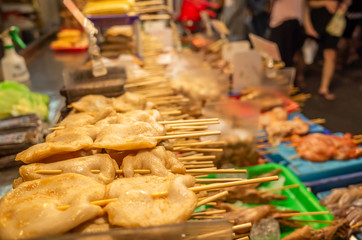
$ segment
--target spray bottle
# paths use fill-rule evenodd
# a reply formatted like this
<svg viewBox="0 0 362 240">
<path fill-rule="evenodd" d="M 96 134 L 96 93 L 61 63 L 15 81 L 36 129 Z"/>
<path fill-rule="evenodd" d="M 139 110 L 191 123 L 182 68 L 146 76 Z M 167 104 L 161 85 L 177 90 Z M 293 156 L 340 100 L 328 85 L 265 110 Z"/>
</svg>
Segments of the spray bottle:
<svg viewBox="0 0 362 240">
<path fill-rule="evenodd" d="M 25 48 L 26 46 L 25 44 L 18 35 L 19 28 L 12 26 L 7 29 L 1 33 L 0 37 L 3 41 L 4 49 L 4 56 L 1 61 L 1 65 L 3 74 L 3 79 L 7 81 L 15 81 L 26 85 L 30 84 L 29 78 L 30 78 L 28 70 L 25 61 L 23 57 L 16 53 L 12 40 L 14 40 L 21 48 Z"/>
</svg>

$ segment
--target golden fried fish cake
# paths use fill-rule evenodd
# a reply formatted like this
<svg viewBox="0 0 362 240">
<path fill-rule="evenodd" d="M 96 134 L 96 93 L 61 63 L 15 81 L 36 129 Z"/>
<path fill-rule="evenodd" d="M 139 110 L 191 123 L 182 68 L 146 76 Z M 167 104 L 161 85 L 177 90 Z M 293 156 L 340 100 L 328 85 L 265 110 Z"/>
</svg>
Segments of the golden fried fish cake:
<svg viewBox="0 0 362 240">
<path fill-rule="evenodd" d="M 118 198 L 118 200 L 109 204 L 105 207 L 110 223 L 116 225 L 128 228 L 135 227 L 143 227 L 179 223 L 188 220 L 196 208 L 198 199 L 194 192 L 187 188 L 194 186 L 195 182 L 194 176 L 186 175 L 175 175 L 171 174 L 166 177 L 150 176 L 117 179 L 106 187 L 106 198 Z M 153 198 L 152 194 L 161 192 L 168 191 L 167 197 Z"/>
<path fill-rule="evenodd" d="M 151 170 L 151 175 L 162 176 L 166 176 L 171 173 L 168 171 L 169 169 L 174 173 L 180 173 L 182 174 L 186 172 L 186 169 L 183 163 L 179 161 L 176 157 L 173 152 L 167 151 L 162 145 L 157 147 L 150 150 L 142 150 L 136 153 L 131 153 L 124 158 L 121 166 L 123 173 L 125 177 L 134 177 L 134 169 L 147 169 Z"/>
<path fill-rule="evenodd" d="M 77 173 L 91 178 L 102 184 L 107 184 L 111 182 L 115 179 L 116 174 L 116 170 L 118 170 L 118 166 L 116 162 L 107 154 L 98 154 L 66 160 L 52 163 L 35 163 L 21 166 L 19 169 L 20 176 L 22 177 L 23 181 L 28 181 L 50 177 L 50 175 L 45 174 L 41 174 L 35 173 L 39 170 L 62 170 L 62 174 L 69 173 Z M 90 171 L 93 170 L 100 170 L 100 173 L 95 174 Z"/>
<path fill-rule="evenodd" d="M 70 230 L 82 223 L 86 221 L 94 218 L 103 212 L 102 208 L 89 202 L 104 199 L 105 193 L 105 185 L 101 184 L 90 178 L 82 175 L 72 173 L 68 173 L 47 178 L 30 181 L 22 183 L 15 189 L 6 194 L 0 201 L 0 239 L 11 239 L 28 238 L 61 234 Z M 65 210 L 60 210 L 56 207 L 69 205 L 69 208 Z"/>
</svg>

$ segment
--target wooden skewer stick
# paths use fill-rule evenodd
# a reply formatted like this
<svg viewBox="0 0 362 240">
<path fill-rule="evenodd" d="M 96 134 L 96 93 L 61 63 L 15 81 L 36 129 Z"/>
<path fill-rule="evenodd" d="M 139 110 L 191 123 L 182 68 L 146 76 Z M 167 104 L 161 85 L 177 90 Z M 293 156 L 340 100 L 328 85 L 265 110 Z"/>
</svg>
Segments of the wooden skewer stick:
<svg viewBox="0 0 362 240">
<path fill-rule="evenodd" d="M 176 143 L 172 146 L 175 147 L 183 147 L 183 146 L 187 147 L 198 146 L 220 145 L 224 145 L 227 143 L 224 141 L 214 141 L 216 142 L 209 141 L 205 141 L 203 142 L 187 143 Z"/>
<path fill-rule="evenodd" d="M 223 210 L 206 211 L 197 212 L 192 214 L 192 216 L 204 216 L 218 214 L 224 213 L 227 211 L 223 209 Z"/>
<path fill-rule="evenodd" d="M 201 219 L 199 220 L 206 219 L 224 219 L 224 216 L 220 215 L 209 215 L 205 216 L 202 215 L 198 216 L 190 217 L 193 219 Z"/>
<path fill-rule="evenodd" d="M 316 118 L 318 119 L 313 119 L 309 120 L 310 123 L 317 124 L 322 124 L 326 122 L 326 120 L 322 118 Z"/>
<path fill-rule="evenodd" d="M 188 188 L 191 190 L 195 192 L 203 191 L 206 190 L 224 188 L 234 186 L 245 185 L 255 183 L 261 183 L 265 182 L 274 181 L 278 180 L 280 178 L 277 176 L 269 176 L 271 177 L 266 177 L 250 179 L 239 181 L 224 183 L 218 183 L 201 186 L 194 187 Z"/>
<path fill-rule="evenodd" d="M 221 152 L 224 150 L 221 148 L 186 148 L 180 147 L 176 147 L 172 149 L 175 151 L 183 152 L 188 151 L 205 152 Z"/>
<path fill-rule="evenodd" d="M 243 237 L 235 239 L 236 240 L 250 240 L 248 236 L 244 236 L 246 237 Z"/>
<path fill-rule="evenodd" d="M 186 170 L 186 173 L 200 173 L 205 174 L 224 173 L 245 173 L 248 171 L 244 169 L 189 169 L 191 170 Z M 64 171 L 62 170 L 36 170 L 35 173 L 40 174 L 46 174 L 53 175 L 60 174 Z M 147 174 L 151 173 L 151 171 L 147 169 L 136 169 L 135 168 L 134 173 L 143 174 Z M 91 170 L 91 173 L 97 174 L 100 173 L 100 170 Z M 123 170 L 116 170 L 116 173 L 119 174 L 123 174 Z"/>
<path fill-rule="evenodd" d="M 197 207 L 198 207 L 205 204 L 209 202 L 211 202 L 215 201 L 215 200 L 223 197 L 227 195 L 228 195 L 228 191 L 225 191 L 221 192 L 212 196 L 206 198 L 198 202 Z"/>
<path fill-rule="evenodd" d="M 236 225 L 233 226 L 232 229 L 234 231 L 248 229 L 250 229 L 252 225 L 250 222 L 248 223 Z"/>
<path fill-rule="evenodd" d="M 328 211 L 322 211 L 318 212 L 305 212 L 299 213 L 301 212 L 297 213 L 287 213 L 281 214 L 277 217 L 284 218 L 285 218 L 297 216 L 304 216 L 321 215 L 330 214 L 330 212 Z"/>
<path fill-rule="evenodd" d="M 210 239 L 212 237 L 216 237 L 214 236 L 220 235 L 222 236 L 226 234 L 230 234 L 230 230 L 228 229 L 222 229 L 224 230 L 220 230 L 208 233 L 198 235 L 198 236 L 187 239 L 187 240 L 192 239 L 192 240 L 195 239 L 195 240 L 200 239 Z"/>
<path fill-rule="evenodd" d="M 203 160 L 212 160 L 216 158 L 216 156 L 215 155 L 212 155 L 208 156 L 193 156 L 183 157 L 179 157 L 178 160 L 183 161 L 188 161 Z"/>
<path fill-rule="evenodd" d="M 212 161 L 192 161 L 188 162 L 186 162 L 182 163 L 186 166 L 187 165 L 195 165 L 210 164 L 214 164 L 214 162 Z"/>
<path fill-rule="evenodd" d="M 298 154 L 296 155 L 294 155 L 287 158 L 290 160 L 292 160 L 300 157 L 300 155 Z"/>
<path fill-rule="evenodd" d="M 204 130 L 208 128 L 208 126 L 204 126 L 200 125 L 202 126 L 174 126 L 166 127 L 170 130 L 177 130 L 181 129 L 192 130 Z"/>
<path fill-rule="evenodd" d="M 215 183 L 226 182 L 241 181 L 246 179 L 238 178 L 215 178 L 211 179 L 207 178 L 208 179 L 196 179 L 196 182 L 199 183 Z"/>
<path fill-rule="evenodd" d="M 206 164 L 202 165 L 185 165 L 186 169 L 189 169 L 202 168 L 214 167 L 216 165 L 212 164 Z"/>
<path fill-rule="evenodd" d="M 117 198 L 113 198 L 111 199 L 99 200 L 90 202 L 91 204 L 101 206 L 105 205 L 111 202 L 117 201 L 119 199 Z M 58 210 L 65 210 L 69 208 L 71 206 L 69 205 L 65 205 L 63 206 L 57 207 Z"/>
<path fill-rule="evenodd" d="M 197 137 L 204 136 L 214 135 L 218 135 L 222 132 L 218 131 L 207 131 L 209 132 L 195 133 L 182 134 L 176 135 L 172 135 L 160 136 L 150 137 L 158 140 L 162 140 L 178 138 Z"/>
<path fill-rule="evenodd" d="M 354 229 L 362 226 L 362 222 L 361 222 L 359 223 L 358 223 L 354 225 L 353 225 L 349 228 Z"/>
<path fill-rule="evenodd" d="M 198 170 L 186 170 L 186 173 L 203 173 L 207 174 L 224 173 L 247 173 L 247 170 L 245 169 L 214 169 L 203 169 L 205 170 L 200 169 Z"/>
<path fill-rule="evenodd" d="M 195 119 L 183 120 L 167 121 L 161 121 L 157 123 L 164 124 L 168 124 L 185 123 L 189 123 L 204 122 L 208 122 L 219 121 L 219 119 L 217 118 L 210 118 L 206 119 Z"/>
<path fill-rule="evenodd" d="M 297 188 L 301 186 L 298 184 L 293 184 L 291 185 L 285 186 L 276 188 L 268 189 L 263 190 L 263 191 L 267 191 L 270 192 L 283 190 L 288 189 Z"/>
<path fill-rule="evenodd" d="M 192 126 L 209 125 L 218 124 L 221 122 L 217 121 L 206 121 L 202 122 L 198 122 L 184 123 L 167 124 L 165 125 L 170 127 L 183 126 Z"/>
<path fill-rule="evenodd" d="M 293 221 L 299 222 L 303 222 L 310 223 L 308 222 L 313 223 L 323 223 L 328 224 L 333 223 L 333 221 L 319 220 L 299 220 L 293 219 Z"/>
</svg>

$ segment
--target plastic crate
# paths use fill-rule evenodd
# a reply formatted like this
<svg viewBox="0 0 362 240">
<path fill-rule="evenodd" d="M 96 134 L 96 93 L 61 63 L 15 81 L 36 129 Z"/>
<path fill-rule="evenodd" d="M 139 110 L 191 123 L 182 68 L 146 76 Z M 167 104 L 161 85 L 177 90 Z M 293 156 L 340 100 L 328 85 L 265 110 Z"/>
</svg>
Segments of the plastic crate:
<svg viewBox="0 0 362 240">
<path fill-rule="evenodd" d="M 328 178 L 315 181 L 308 182 L 304 182 L 305 185 L 310 188 L 312 192 L 316 194 L 322 192 L 328 191 L 329 190 L 335 188 L 345 187 L 350 185 L 362 183 L 362 172 L 357 172 L 355 173 L 347 174 L 339 176 L 333 177 Z"/>
<path fill-rule="evenodd" d="M 301 212 L 305 212 L 326 211 L 326 208 L 320 205 L 318 200 L 314 194 L 310 192 L 296 176 L 287 168 L 281 165 L 273 163 L 269 163 L 267 164 L 254 166 L 245 168 L 248 170 L 248 178 L 252 178 L 271 171 L 276 169 L 280 169 L 282 170 L 278 177 L 285 179 L 284 185 L 298 184 L 300 186 L 298 188 L 288 189 L 282 190 L 280 194 L 287 196 L 289 198 L 287 200 L 279 201 L 271 201 L 271 204 L 277 206 L 278 209 L 285 209 L 296 210 Z M 325 215 L 305 216 L 295 217 L 295 219 L 308 220 L 322 220 L 329 221 L 333 220 L 333 216 L 330 213 Z M 328 224 L 314 223 L 308 224 L 315 229 L 322 228 L 320 227 L 328 226 Z M 282 237 L 287 235 L 294 231 L 293 227 L 292 228 L 284 229 L 283 228 Z M 207 178 L 225 177 L 227 176 L 221 175 L 211 174 Z M 270 188 L 271 183 L 263 183 L 260 187 L 266 188 Z M 248 206 L 255 206 L 258 204 L 248 204 Z"/>
<path fill-rule="evenodd" d="M 362 157 L 356 159 L 352 159 L 344 161 L 330 160 L 323 162 L 312 162 L 299 157 L 290 159 L 291 157 L 297 155 L 297 153 L 294 148 L 295 147 L 288 146 L 287 147 L 288 143 L 283 143 L 276 147 L 277 152 L 270 154 L 266 155 L 266 158 L 272 162 L 281 164 L 289 168 L 301 181 L 306 182 L 314 181 L 322 179 L 329 178 L 362 171 Z M 341 133 L 338 133 L 334 135 L 341 135 Z"/>
<path fill-rule="evenodd" d="M 87 16 L 94 24 L 97 27 L 110 27 L 116 25 L 132 25 L 135 21 L 140 20 L 140 15 L 131 15 L 123 14 L 119 14 L 117 15 L 101 15 Z"/>
<path fill-rule="evenodd" d="M 325 197 L 329 195 L 331 192 L 331 190 L 326 190 L 328 191 L 324 191 L 316 193 L 317 198 L 320 200 Z M 362 240 L 362 232 L 358 233 L 354 233 L 353 235 L 356 239 L 361 240 Z M 346 187 L 351 184 L 348 184 L 340 187 Z M 361 180 L 359 183 L 362 181 L 362 178 L 360 178 Z"/>
</svg>

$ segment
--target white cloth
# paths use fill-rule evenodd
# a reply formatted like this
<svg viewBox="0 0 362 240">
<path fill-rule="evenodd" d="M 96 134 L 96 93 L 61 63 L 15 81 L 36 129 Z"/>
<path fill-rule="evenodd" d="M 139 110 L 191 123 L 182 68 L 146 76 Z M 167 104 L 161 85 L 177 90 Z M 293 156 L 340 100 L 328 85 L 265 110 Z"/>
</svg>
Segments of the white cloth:
<svg viewBox="0 0 362 240">
<path fill-rule="evenodd" d="M 273 28 L 277 27 L 287 20 L 291 20 L 296 19 L 300 22 L 301 25 L 303 25 L 304 15 L 304 7 L 306 3 L 305 0 L 274 0 L 273 3 L 270 19 L 270 23 L 269 24 L 271 28 Z"/>
</svg>

